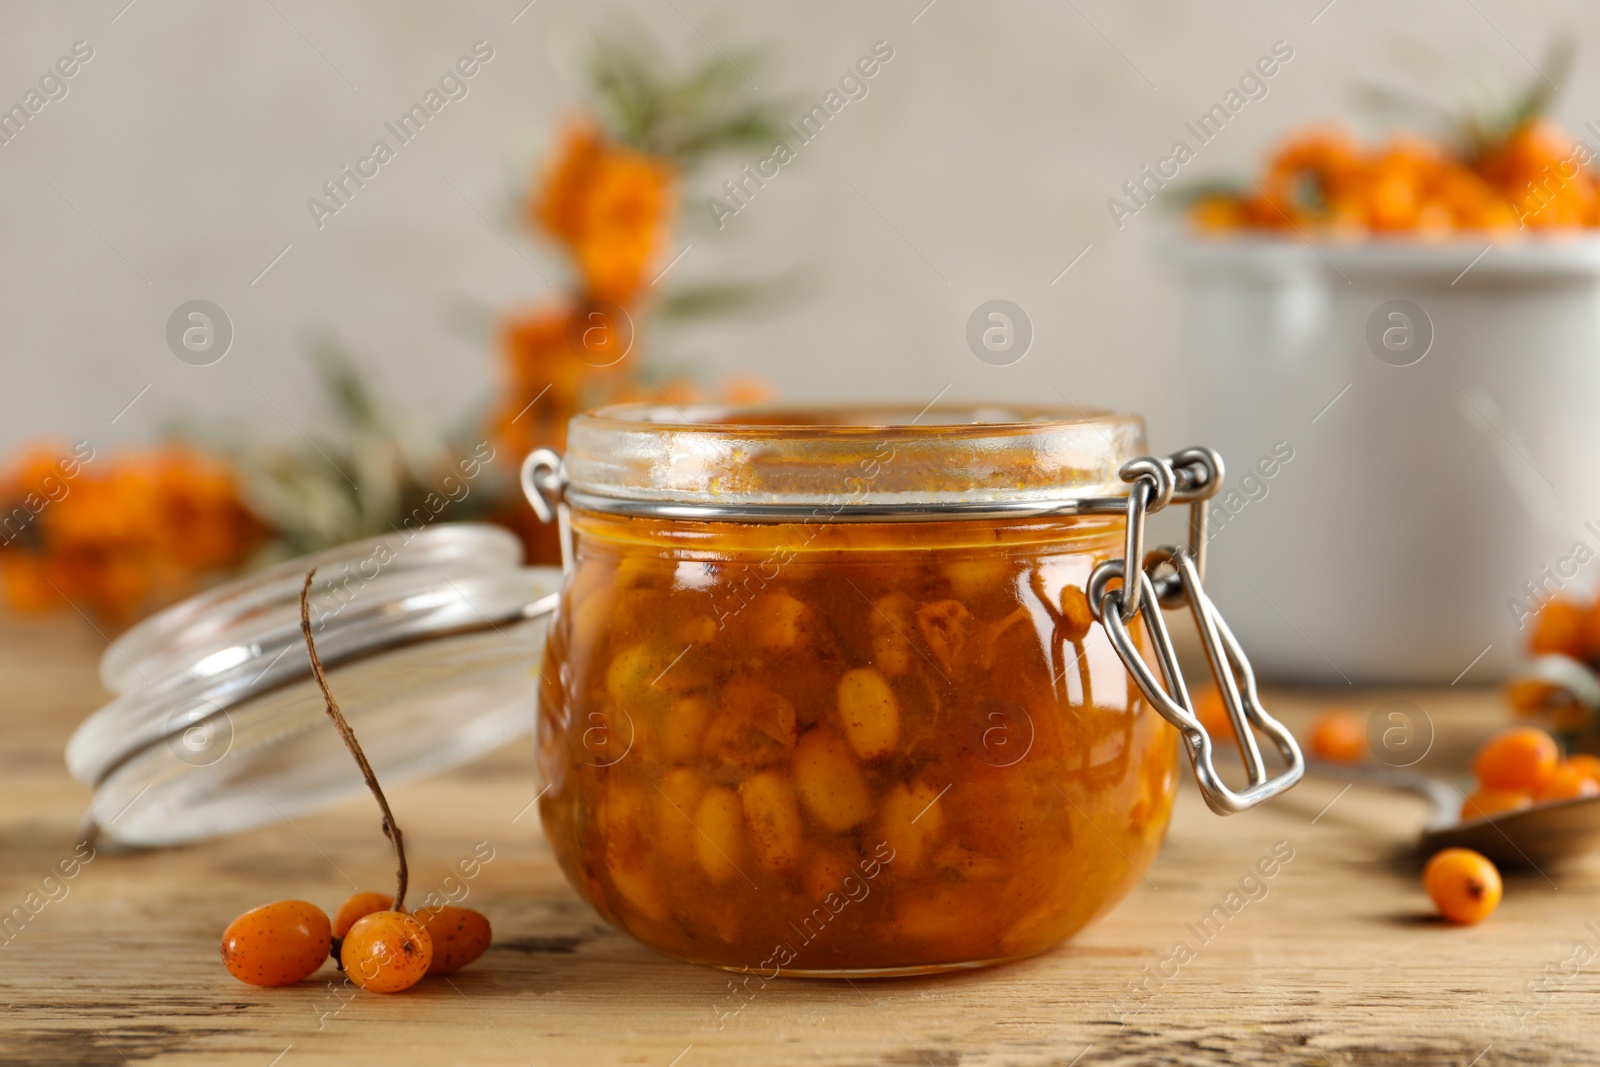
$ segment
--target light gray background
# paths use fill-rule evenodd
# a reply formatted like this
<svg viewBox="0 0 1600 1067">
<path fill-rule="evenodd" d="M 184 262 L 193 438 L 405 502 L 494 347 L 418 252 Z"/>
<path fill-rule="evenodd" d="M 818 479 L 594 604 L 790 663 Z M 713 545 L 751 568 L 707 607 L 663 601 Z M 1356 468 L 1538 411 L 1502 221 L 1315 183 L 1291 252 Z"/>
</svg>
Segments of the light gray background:
<svg viewBox="0 0 1600 1067">
<path fill-rule="evenodd" d="M 0 106 L 16 102 L 76 39 L 91 42 L 96 56 L 0 155 L 4 279 L 0 286 L 0 447 L 46 433 L 107 444 L 151 437 L 175 417 L 288 436 L 318 419 L 306 351 L 317 336 L 341 337 L 400 409 L 434 426 L 468 416 L 490 391 L 494 363 L 481 312 L 539 300 L 562 261 L 516 222 L 517 200 L 563 114 L 584 99 L 580 59 L 593 31 L 637 20 L 679 57 L 765 44 L 769 62 L 749 72 L 762 89 L 804 111 L 880 38 L 897 53 L 869 89 L 719 234 L 700 198 L 691 200 L 674 248 L 694 244 L 667 281 L 800 273 L 792 301 L 764 316 L 648 337 L 654 359 L 760 372 L 791 398 L 857 398 L 952 399 L 1071 399 L 1146 413 L 1158 448 L 1186 443 L 1180 287 L 1160 254 L 1166 223 L 1145 211 L 1118 231 L 1105 202 L 1281 38 L 1296 55 L 1184 175 L 1244 172 L 1287 126 L 1353 110 L 1358 73 L 1394 69 L 1421 41 L 1522 80 L 1558 31 L 1587 44 L 1558 111 L 1574 126 L 1600 114 L 1600 87 L 1586 58 L 1600 57 L 1600 9 L 1581 5 L 1477 0 L 1193 3 L 820 1 L 751 4 L 692 0 L 590 5 L 561 0 L 431 3 L 108 0 L 88 4 L 5 3 L 0 46 Z M 463 101 L 453 102 L 319 233 L 305 202 L 481 38 L 496 50 Z M 1017 302 L 1034 320 L 1033 351 L 1009 368 L 981 363 L 963 342 L 968 313 L 993 297 Z M 216 301 L 234 320 L 233 351 L 210 368 L 183 364 L 164 343 L 167 315 L 195 297 Z M 712 165 L 713 185 L 755 156 Z"/>
</svg>

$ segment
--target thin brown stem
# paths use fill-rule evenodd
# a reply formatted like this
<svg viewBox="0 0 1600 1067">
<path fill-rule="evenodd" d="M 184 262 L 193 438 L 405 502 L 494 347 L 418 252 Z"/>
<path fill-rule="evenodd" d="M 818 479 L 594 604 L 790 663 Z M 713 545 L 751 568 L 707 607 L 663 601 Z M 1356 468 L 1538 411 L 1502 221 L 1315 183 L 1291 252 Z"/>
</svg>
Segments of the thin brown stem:
<svg viewBox="0 0 1600 1067">
<path fill-rule="evenodd" d="M 326 710 L 345 745 L 353 756 L 382 813 L 383 818 L 382 829 L 385 836 L 394 844 L 397 860 L 397 882 L 393 910 L 403 912 L 408 880 L 408 869 L 403 843 L 403 837 L 375 774 L 353 730 L 338 705 L 327 682 L 322 664 L 315 647 L 309 611 L 309 593 L 317 570 L 313 568 L 307 572 L 300 596 L 301 627 L 314 676 L 324 698 Z"/>
</svg>

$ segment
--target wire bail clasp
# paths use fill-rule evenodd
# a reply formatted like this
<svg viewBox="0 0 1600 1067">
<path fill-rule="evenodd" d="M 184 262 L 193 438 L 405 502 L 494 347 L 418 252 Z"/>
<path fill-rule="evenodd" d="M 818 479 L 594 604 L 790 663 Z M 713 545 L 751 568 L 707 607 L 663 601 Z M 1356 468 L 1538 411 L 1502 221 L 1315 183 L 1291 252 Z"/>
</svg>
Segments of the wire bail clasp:
<svg viewBox="0 0 1600 1067">
<path fill-rule="evenodd" d="M 1128 462 L 1119 473 L 1130 485 L 1126 509 L 1127 528 L 1124 559 L 1101 562 L 1092 573 L 1086 592 L 1092 614 L 1101 622 L 1130 675 L 1151 705 L 1181 732 L 1200 790 L 1209 807 L 1219 815 L 1244 811 L 1292 787 L 1304 774 L 1304 759 L 1291 733 L 1262 707 L 1252 669 L 1239 644 L 1202 586 L 1208 530 L 1205 503 L 1221 487 L 1223 463 L 1213 450 L 1193 447 L 1166 458 L 1142 457 Z M 1248 786 L 1236 791 L 1221 782 L 1213 758 L 1213 740 L 1199 722 L 1160 609 L 1187 605 L 1195 621 L 1213 678 L 1221 693 L 1248 778 Z M 1143 552 L 1145 517 L 1173 501 L 1190 504 L 1189 543 L 1185 546 L 1163 546 Z M 1128 626 L 1142 614 L 1151 637 L 1160 671 L 1159 679 L 1142 657 Z M 1268 774 L 1253 731 L 1257 729 L 1273 741 L 1286 766 L 1275 777 Z M 1129 577 L 1128 560 L 1140 562 Z"/>
<path fill-rule="evenodd" d="M 569 510 L 564 498 L 568 481 L 562 454 L 552 448 L 542 447 L 533 450 L 525 457 L 520 468 L 519 481 L 525 496 L 542 523 L 558 522 L 563 574 L 570 579 L 573 571 L 574 558 Z"/>
</svg>

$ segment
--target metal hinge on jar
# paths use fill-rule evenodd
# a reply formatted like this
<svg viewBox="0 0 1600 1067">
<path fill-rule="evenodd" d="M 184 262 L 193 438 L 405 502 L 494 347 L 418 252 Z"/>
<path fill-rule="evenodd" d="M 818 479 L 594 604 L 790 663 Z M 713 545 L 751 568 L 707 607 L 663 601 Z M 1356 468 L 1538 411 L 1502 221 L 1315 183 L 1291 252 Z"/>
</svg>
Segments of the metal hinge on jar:
<svg viewBox="0 0 1600 1067">
<path fill-rule="evenodd" d="M 1202 795 L 1212 811 L 1227 815 L 1248 809 L 1292 787 L 1304 774 L 1304 759 L 1290 731 L 1262 708 L 1253 672 L 1239 644 L 1202 586 L 1209 529 L 1205 504 L 1220 488 L 1224 470 L 1221 458 L 1210 448 L 1190 448 L 1167 457 L 1141 456 L 1123 465 L 1119 476 L 1130 485 L 1127 496 L 1050 501 L 1039 500 L 932 504 L 892 502 L 856 505 L 828 512 L 830 522 L 900 522 L 1039 517 L 1073 514 L 1126 516 L 1124 558 L 1103 562 L 1093 570 L 1086 592 L 1091 609 L 1143 695 L 1155 710 L 1180 731 Z M 569 487 L 560 453 L 543 447 L 527 455 L 520 472 L 523 489 L 542 522 L 559 522 L 564 570 L 570 573 L 573 558 L 568 503 L 592 510 L 636 516 L 702 521 L 753 522 L 815 521 L 819 516 L 814 506 L 781 504 L 737 505 L 687 504 L 586 494 Z M 1221 780 L 1214 761 L 1213 740 L 1199 721 L 1160 609 L 1189 607 L 1228 716 L 1247 776 L 1246 787 L 1235 791 Z M 1144 550 L 1146 517 L 1174 502 L 1190 504 L 1189 544 Z M 1141 615 L 1150 634 L 1160 675 L 1150 670 L 1132 637 L 1130 627 Z M 1285 765 L 1276 775 L 1269 774 L 1254 732 L 1258 730 L 1273 742 Z M 1127 560 L 1141 561 L 1135 583 L 1127 579 Z"/>
<path fill-rule="evenodd" d="M 1119 473 L 1130 485 L 1125 507 L 1127 526 L 1124 559 L 1103 562 L 1092 573 L 1086 593 L 1093 615 L 1101 622 L 1130 675 L 1153 707 L 1180 731 L 1203 798 L 1220 815 L 1240 812 L 1279 794 L 1301 780 L 1305 761 L 1290 731 L 1263 709 L 1249 661 L 1202 585 L 1208 535 L 1205 502 L 1219 490 L 1223 475 L 1222 459 L 1212 450 L 1192 447 L 1166 458 L 1142 457 L 1128 462 Z M 1231 724 L 1247 776 L 1247 786 L 1237 791 L 1222 782 L 1213 759 L 1213 741 L 1200 722 L 1176 657 L 1161 608 L 1188 606 Z M 1191 505 L 1188 546 L 1161 546 L 1146 553 L 1143 547 L 1146 516 L 1174 501 Z M 1160 671 L 1159 679 L 1141 656 L 1128 627 L 1141 614 L 1149 632 Z M 1286 766 L 1274 776 L 1268 773 L 1253 731 L 1258 730 L 1272 740 Z M 1128 560 L 1142 561 L 1135 581 L 1128 580 Z"/>
</svg>

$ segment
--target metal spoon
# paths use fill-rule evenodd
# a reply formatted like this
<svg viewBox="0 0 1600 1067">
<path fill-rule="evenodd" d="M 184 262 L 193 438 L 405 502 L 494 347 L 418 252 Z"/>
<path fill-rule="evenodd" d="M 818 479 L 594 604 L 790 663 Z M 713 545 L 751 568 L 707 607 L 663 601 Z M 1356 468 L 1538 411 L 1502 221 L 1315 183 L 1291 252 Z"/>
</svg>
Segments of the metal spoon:
<svg viewBox="0 0 1600 1067">
<path fill-rule="evenodd" d="M 1464 795 L 1449 782 L 1407 769 L 1395 768 L 1380 764 L 1338 764 L 1307 757 L 1306 772 L 1316 776 L 1411 793 L 1427 800 L 1432 810 L 1417 847 L 1426 855 L 1451 846 L 1473 849 L 1504 866 L 1533 867 L 1557 863 L 1600 847 L 1600 797 L 1586 797 L 1540 804 L 1533 807 L 1465 821 L 1458 817 Z"/>
</svg>

